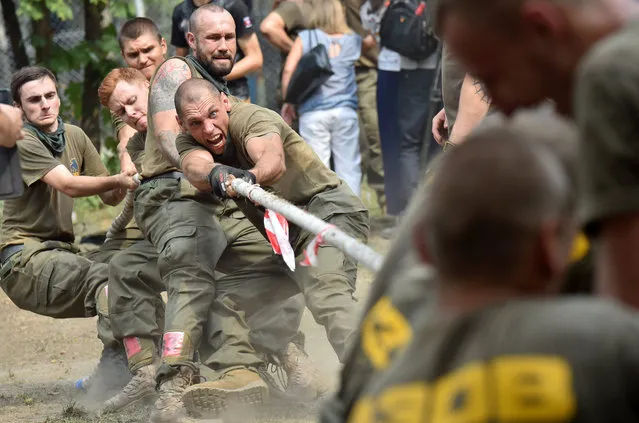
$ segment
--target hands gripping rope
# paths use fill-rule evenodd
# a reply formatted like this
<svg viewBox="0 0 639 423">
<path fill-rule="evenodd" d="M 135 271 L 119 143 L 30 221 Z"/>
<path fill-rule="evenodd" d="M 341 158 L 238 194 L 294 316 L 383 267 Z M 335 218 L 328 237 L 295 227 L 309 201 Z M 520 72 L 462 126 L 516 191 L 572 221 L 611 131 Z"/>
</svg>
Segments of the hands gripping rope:
<svg viewBox="0 0 639 423">
<path fill-rule="evenodd" d="M 125 198 L 123 210 L 120 213 L 114 220 L 111 226 L 106 235 L 106 239 L 107 241 L 112 238 L 115 234 L 124 230 L 133 217 L 134 207 L 134 199 L 135 195 L 133 190 L 129 190 Z M 140 175 L 136 173 L 133 177 L 134 180 L 139 186 L 140 182 Z"/>
<path fill-rule="evenodd" d="M 313 234 L 321 236 L 320 242 L 325 242 L 337 247 L 353 259 L 377 273 L 381 267 L 384 258 L 366 245 L 353 238 L 334 226 L 274 195 L 265 191 L 257 185 L 250 184 L 243 180 L 236 178 L 230 183 L 235 192 L 248 199 L 280 214 L 290 221 Z"/>
<path fill-rule="evenodd" d="M 335 246 L 343 251 L 353 259 L 376 272 L 381 268 L 383 257 L 364 244 L 353 238 L 334 226 L 274 195 L 264 190 L 256 184 L 251 184 L 240 178 L 235 178 L 229 183 L 234 192 L 277 213 L 306 230 L 318 236 L 311 244 L 312 248 L 307 252 L 307 260 L 311 265 L 313 261 L 312 255 L 319 245 L 325 242 Z M 114 234 L 123 230 L 133 217 L 134 191 L 129 191 L 126 196 L 123 210 L 114 220 L 107 234 L 107 240 L 112 238 Z M 134 179 L 139 183 L 139 175 L 135 174 Z"/>
</svg>

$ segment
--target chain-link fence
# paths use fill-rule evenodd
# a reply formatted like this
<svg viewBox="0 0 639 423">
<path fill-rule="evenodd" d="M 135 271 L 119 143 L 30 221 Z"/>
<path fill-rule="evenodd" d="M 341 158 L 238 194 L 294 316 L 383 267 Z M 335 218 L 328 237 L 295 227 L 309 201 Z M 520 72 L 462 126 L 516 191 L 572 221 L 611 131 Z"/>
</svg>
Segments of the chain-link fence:
<svg viewBox="0 0 639 423">
<path fill-rule="evenodd" d="M 277 107 L 276 92 L 280 75 L 281 63 L 279 51 L 269 44 L 259 32 L 259 24 L 270 11 L 272 6 L 272 0 L 253 0 L 253 6 L 252 15 L 264 57 L 264 65 L 261 73 L 251 79 L 252 97 L 256 103 L 273 109 Z M 69 49 L 81 42 L 84 38 L 84 16 L 82 2 L 78 0 L 70 1 L 75 16 L 72 20 L 62 21 L 54 17 L 51 18 L 51 25 L 54 31 L 54 41 L 63 48 Z M 11 75 L 16 69 L 10 43 L 7 36 L 4 21 L 0 17 L 0 87 L 9 87 Z M 170 44 L 171 22 L 173 8 L 180 0 L 164 3 L 168 6 L 158 7 L 152 7 L 148 3 L 145 8 L 146 15 L 157 23 L 162 33 Z M 81 67 L 57 76 L 62 87 L 71 82 L 75 82 L 83 80 L 83 71 Z M 30 22 L 26 20 L 21 23 L 27 53 L 33 63 L 35 52 L 29 41 L 31 30 Z M 117 20 L 113 22 L 119 30 L 122 20 Z M 174 48 L 169 45 L 169 54 L 174 53 Z"/>
</svg>

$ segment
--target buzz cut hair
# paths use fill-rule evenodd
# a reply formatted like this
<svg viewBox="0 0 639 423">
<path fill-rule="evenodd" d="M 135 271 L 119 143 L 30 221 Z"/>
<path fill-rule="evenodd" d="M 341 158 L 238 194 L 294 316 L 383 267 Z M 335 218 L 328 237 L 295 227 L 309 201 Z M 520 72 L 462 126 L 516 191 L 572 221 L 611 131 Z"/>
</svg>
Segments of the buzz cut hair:
<svg viewBox="0 0 639 423">
<path fill-rule="evenodd" d="M 174 98 L 174 103 L 177 115 L 183 120 L 183 111 L 184 105 L 199 101 L 207 94 L 209 94 L 218 99 L 221 93 L 213 83 L 201 78 L 192 78 L 185 81 L 179 86 Z"/>
<path fill-rule="evenodd" d="M 213 3 L 209 3 L 197 8 L 191 15 L 189 19 L 189 32 L 196 34 L 198 30 L 198 25 L 200 21 L 200 16 L 206 12 L 213 13 L 226 13 L 231 14 L 223 7 Z"/>
<path fill-rule="evenodd" d="M 127 40 L 134 40 L 145 34 L 150 34 L 157 39 L 160 44 L 163 38 L 156 23 L 151 19 L 144 17 L 137 17 L 126 21 L 121 28 L 118 36 L 118 40 L 121 51 L 124 51 L 124 42 Z"/>
</svg>

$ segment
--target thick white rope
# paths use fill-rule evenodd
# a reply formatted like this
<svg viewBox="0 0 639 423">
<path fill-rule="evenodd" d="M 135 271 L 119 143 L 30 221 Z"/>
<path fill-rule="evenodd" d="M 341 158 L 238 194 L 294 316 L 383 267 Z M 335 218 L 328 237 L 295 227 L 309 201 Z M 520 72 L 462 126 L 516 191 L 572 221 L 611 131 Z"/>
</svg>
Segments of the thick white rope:
<svg viewBox="0 0 639 423">
<path fill-rule="evenodd" d="M 353 259 L 376 272 L 381 268 L 383 257 L 366 245 L 353 238 L 334 226 L 326 222 L 267 191 L 256 185 L 252 185 L 241 179 L 233 179 L 232 184 L 233 189 L 239 194 L 255 202 L 284 216 L 287 220 L 316 235 L 321 234 L 324 241 L 338 248 Z M 133 217 L 134 201 L 134 191 L 129 191 L 125 197 L 123 210 L 114 220 L 106 235 L 107 240 L 111 239 L 115 234 L 124 230 Z M 139 175 L 135 174 L 134 179 L 139 183 Z"/>
<path fill-rule="evenodd" d="M 110 240 L 114 235 L 124 230 L 131 220 L 132 220 L 134 212 L 134 200 L 135 194 L 133 190 L 129 190 L 125 198 L 124 203 L 123 209 L 120 213 L 114 220 L 106 235 L 106 241 Z M 134 174 L 133 179 L 140 185 L 140 178 L 139 174 Z"/>
<path fill-rule="evenodd" d="M 287 220 L 316 235 L 320 233 L 324 241 L 338 248 L 357 262 L 376 272 L 381 268 L 383 257 L 366 245 L 353 238 L 334 226 L 328 223 L 263 189 L 257 185 L 253 185 L 241 179 L 234 179 L 231 183 L 232 188 L 239 194 L 254 202 L 283 215 Z"/>
</svg>

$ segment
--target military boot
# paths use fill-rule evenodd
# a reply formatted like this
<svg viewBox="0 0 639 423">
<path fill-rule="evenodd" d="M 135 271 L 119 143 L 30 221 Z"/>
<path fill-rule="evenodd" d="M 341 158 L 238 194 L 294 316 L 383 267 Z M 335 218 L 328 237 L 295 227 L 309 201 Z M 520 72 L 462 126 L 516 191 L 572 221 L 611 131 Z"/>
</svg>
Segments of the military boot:
<svg viewBox="0 0 639 423">
<path fill-rule="evenodd" d="M 159 397 L 155 402 L 150 418 L 150 423 L 179 423 L 192 421 L 186 417 L 186 413 L 182 399 L 182 395 L 186 389 L 194 383 L 199 380 L 199 375 L 196 370 L 188 366 L 171 366 L 163 365 L 158 373 L 158 377 L 160 380 Z"/>
<path fill-rule="evenodd" d="M 123 347 L 115 346 L 105 346 L 102 351 L 100 358 L 97 365 L 92 374 L 81 379 L 75 382 L 76 389 L 80 390 L 93 400 L 101 402 L 107 399 L 123 388 L 130 380 L 132 376 L 128 368 L 128 361 Z"/>
<path fill-rule="evenodd" d="M 197 417 L 215 415 L 226 410 L 230 404 L 260 405 L 269 399 L 269 391 L 267 385 L 255 371 L 247 369 L 236 369 L 227 372 L 216 381 L 206 382 L 192 386 L 185 390 L 182 398 L 185 407 L 190 414 Z"/>
<path fill-rule="evenodd" d="M 114 412 L 121 409 L 130 404 L 138 402 L 155 394 L 155 388 L 156 384 L 155 380 L 156 366 L 152 365 L 147 365 L 139 369 L 135 372 L 133 377 L 125 387 L 116 395 L 105 402 L 102 413 L 107 413 Z"/>
<path fill-rule="evenodd" d="M 286 392 L 291 395 L 299 399 L 310 400 L 315 399 L 322 395 L 325 391 L 320 381 L 319 372 L 313 362 L 304 350 L 299 347 L 294 343 L 289 343 L 285 351 L 281 356 L 282 361 L 282 365 L 287 374 L 288 379 Z"/>
</svg>

